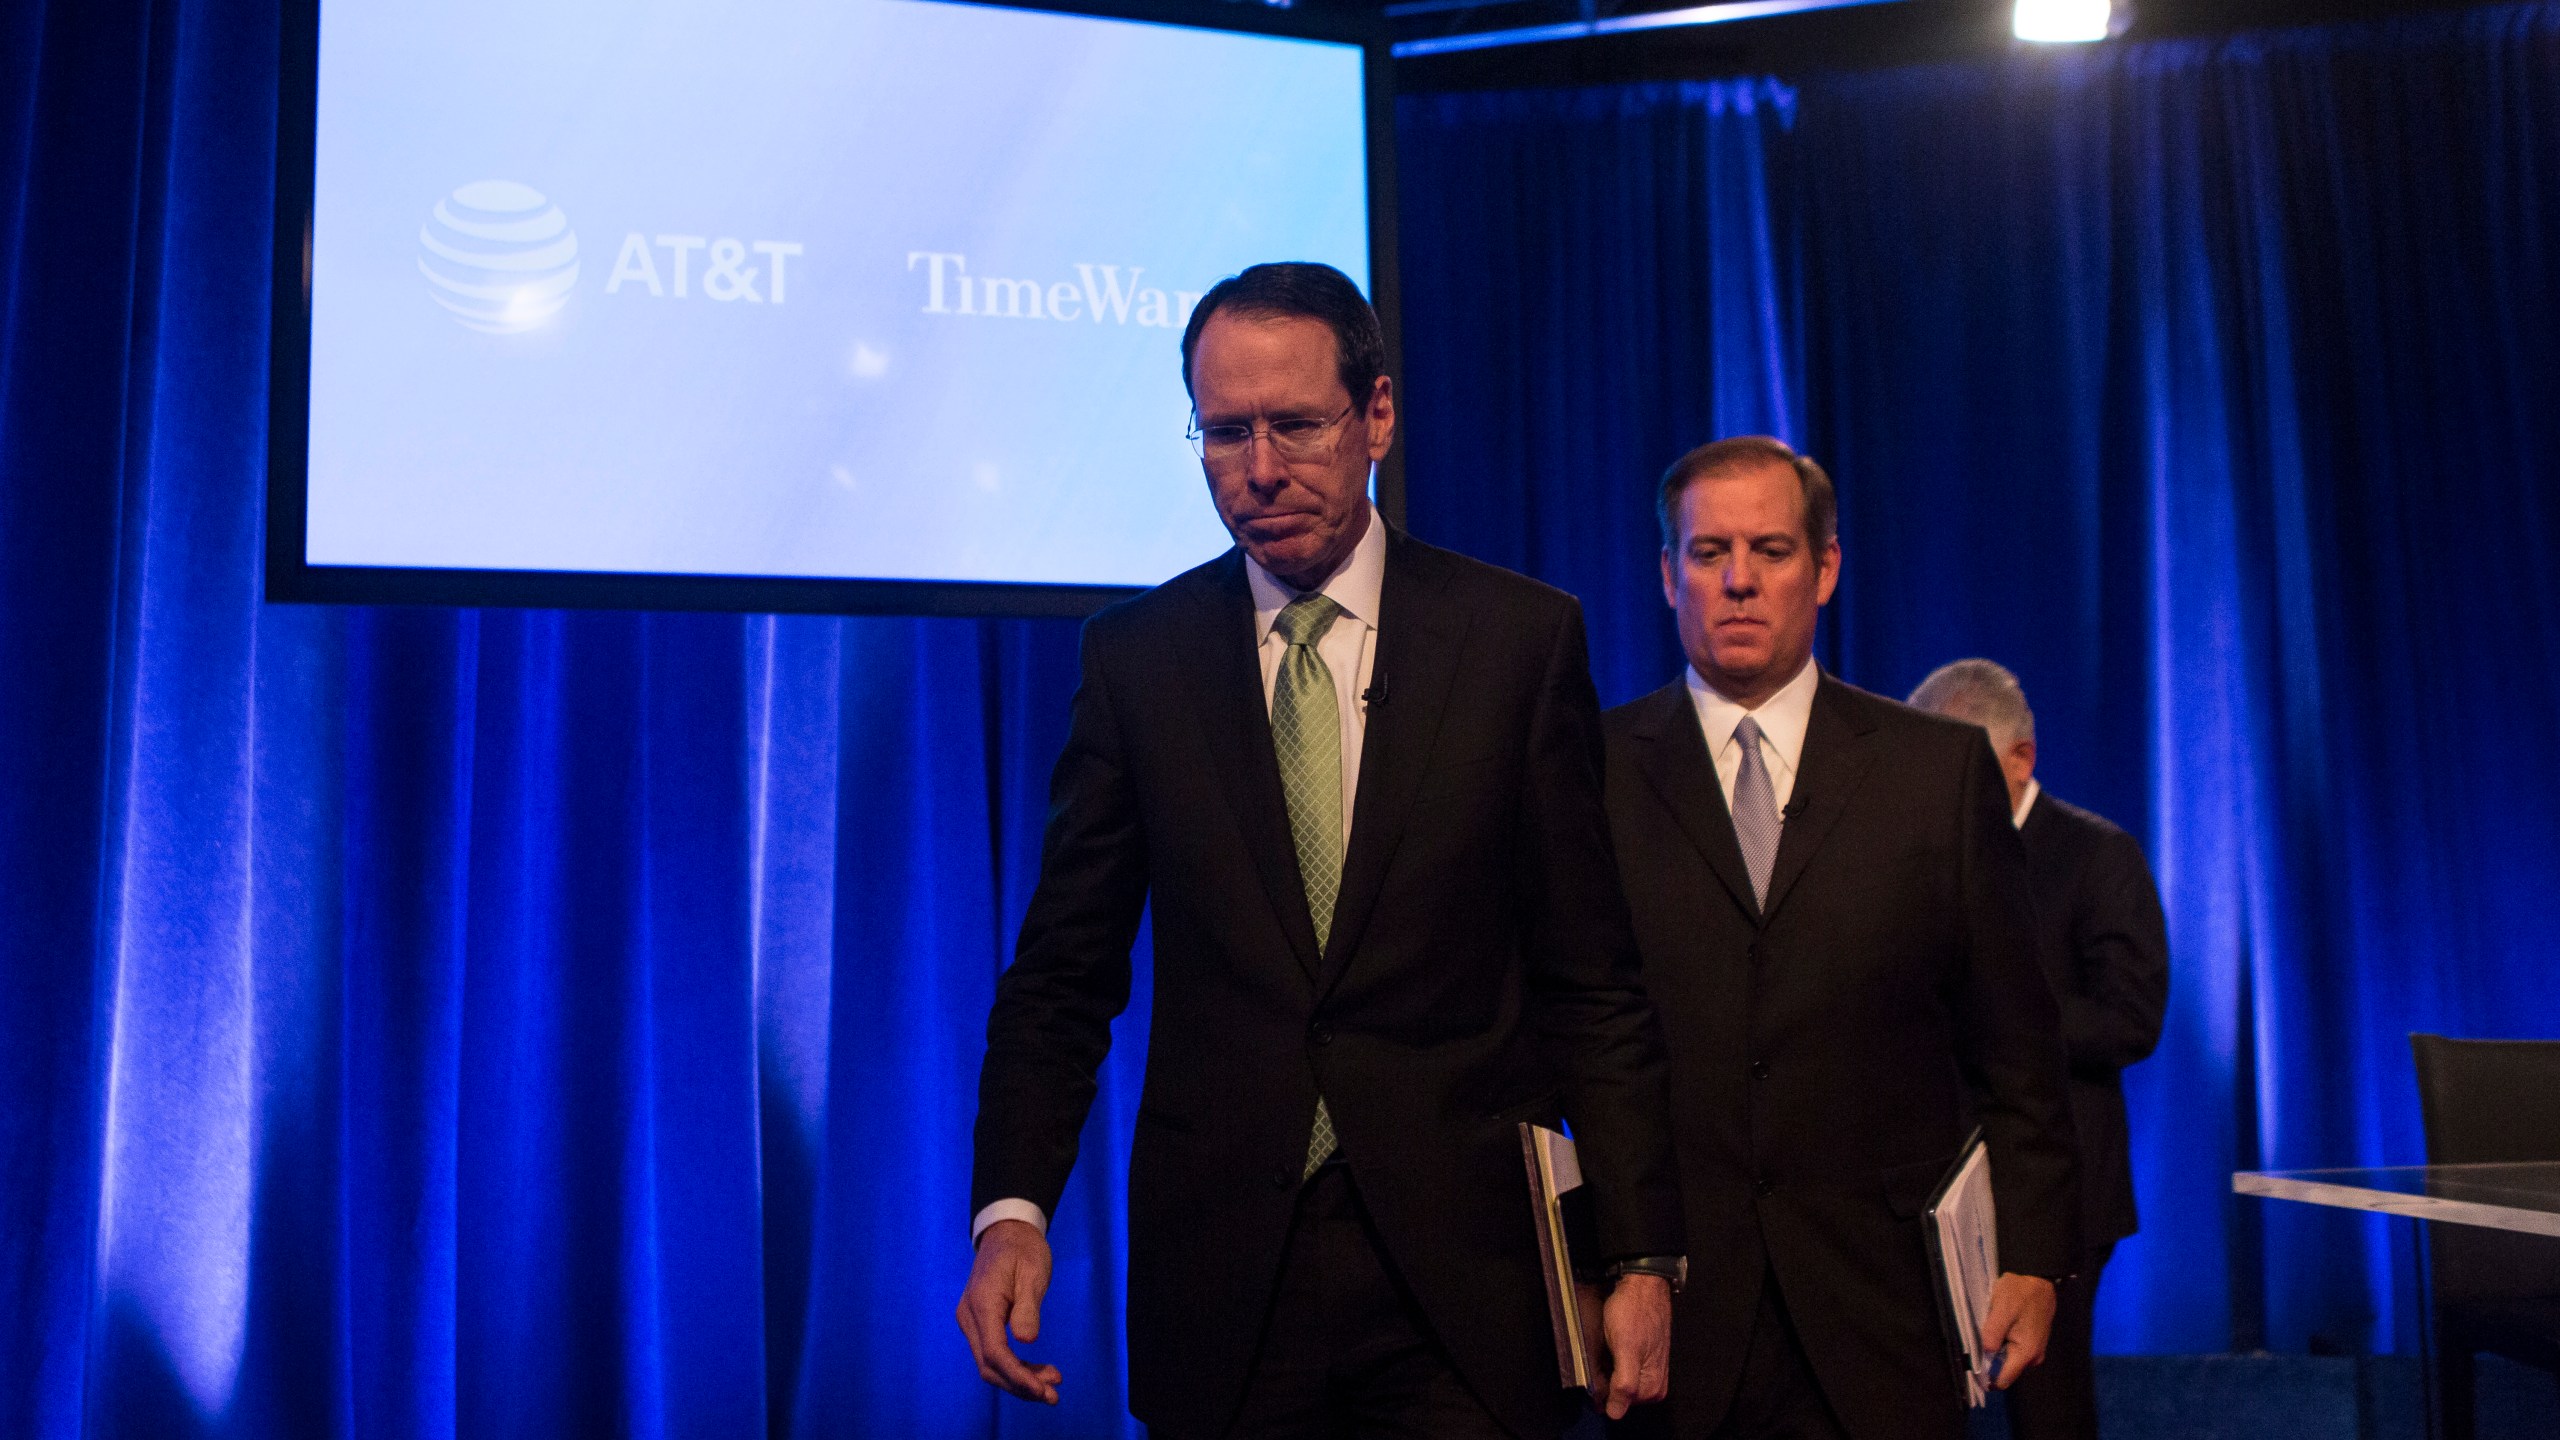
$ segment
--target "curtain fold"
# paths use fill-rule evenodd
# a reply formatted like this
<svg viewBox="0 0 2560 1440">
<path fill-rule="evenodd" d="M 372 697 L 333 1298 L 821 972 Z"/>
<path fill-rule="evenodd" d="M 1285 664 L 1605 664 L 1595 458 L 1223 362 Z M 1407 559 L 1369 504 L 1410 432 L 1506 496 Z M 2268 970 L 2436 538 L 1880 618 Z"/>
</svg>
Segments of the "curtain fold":
<svg viewBox="0 0 2560 1440">
<path fill-rule="evenodd" d="M 1772 80 L 1751 80 L 1560 91 L 1407 96 L 1397 106 L 1408 516 L 1416 534 L 1579 593 L 1592 608 L 1593 675 L 1607 704 L 1663 684 L 1676 651 L 1660 588 L 1651 481 L 1683 450 L 1721 433 L 1769 433 L 1800 441 L 1803 416 L 1792 144 L 1797 92 Z"/>
<path fill-rule="evenodd" d="M 2559 459 L 2560 342 L 2549 319 L 2559 287 L 2560 7 L 2526 4 L 2353 27 L 2090 50 L 1808 82 L 1803 98 L 1816 290 L 1814 432 L 1842 473 L 1848 567 L 1836 625 L 1850 675 L 1897 694 L 1943 658 L 1987 652 L 2017 667 L 2038 709 L 2049 784 L 2126 822 L 2146 838 L 2169 903 L 2176 982 L 2161 1053 L 2127 1074 L 2144 1229 L 2108 1271 L 2100 1340 L 2124 1349 L 2413 1347 L 2406 1233 L 2383 1222 L 2229 1198 L 2230 1169 L 2413 1163 L 2422 1155 L 2406 1032 L 2560 1037 L 2560 987 L 2541 899 L 2560 839 L 2560 766 L 2537 734 L 2560 703 L 2553 493 Z"/>
</svg>

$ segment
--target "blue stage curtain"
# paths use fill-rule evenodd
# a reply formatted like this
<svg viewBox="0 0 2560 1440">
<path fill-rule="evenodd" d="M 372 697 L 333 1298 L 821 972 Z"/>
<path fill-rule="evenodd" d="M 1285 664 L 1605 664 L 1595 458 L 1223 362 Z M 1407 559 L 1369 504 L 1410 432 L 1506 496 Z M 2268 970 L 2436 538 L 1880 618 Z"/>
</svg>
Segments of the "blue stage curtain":
<svg viewBox="0 0 2560 1440">
<path fill-rule="evenodd" d="M 2114 1350 L 2408 1346 L 2407 1239 L 2380 1223 L 2230 1198 L 2232 1168 L 2407 1163 L 2422 1155 L 2405 1032 L 2560 1036 L 2560 958 L 2546 899 L 2560 854 L 2560 625 L 2560 308 L 2560 6 L 2538 4 L 2234 39 L 2026 52 L 1991 62 L 1805 78 L 1793 126 L 1757 130 L 1666 90 L 1408 99 L 1400 109 L 1416 525 L 1581 592 L 1606 694 L 1619 699 L 1677 673 L 1652 567 L 1651 480 L 1680 449 L 1719 432 L 1790 429 L 1791 407 L 1728 406 L 1803 356 L 1805 437 L 1840 480 L 1846 571 L 1822 652 L 1849 680 L 1898 695 L 1944 659 L 1987 653 L 2018 669 L 2037 708 L 2048 783 L 2141 834 L 2165 886 L 2178 978 L 2162 1051 L 2128 1075 L 2145 1228 L 2107 1272 L 2100 1343 Z M 1761 350 L 1717 344 L 1736 309 L 1790 316 L 1807 324 Z M 1765 190 L 1683 207 L 1756 147 L 1774 178 Z M 1702 305 L 1695 275 L 1752 275 L 1764 290 Z M 1801 234 L 1800 267 L 1760 239 Z M 1690 123 L 1628 124 L 1678 108 Z"/>
<path fill-rule="evenodd" d="M 1676 648 L 1660 589 L 1651 480 L 1684 449 L 1721 433 L 1759 432 L 1801 439 L 1800 319 L 1788 139 L 1797 97 L 1775 81 L 1755 80 L 1569 91 L 1412 96 L 1397 108 L 1408 516 L 1416 534 L 1574 591 L 1595 607 L 1591 639 L 1595 682 L 1611 704 L 1656 687 L 1673 673 Z"/>
<path fill-rule="evenodd" d="M 0 896 L 0 1433 L 13 1437 L 1084 1436 L 1124 1434 L 1121 1170 L 1143 1056 L 1141 999 L 1109 1064 L 1078 1178 L 1054 1220 L 1060 1260 L 1040 1352 L 1069 1376 L 1059 1410 L 998 1401 L 972 1370 L 950 1313 L 965 1275 L 969 1125 L 986 1007 L 1027 892 L 1075 666 L 1072 623 L 275 607 L 259 598 L 276 21 L 263 0 L 41 0 L 0 9 Z"/>
<path fill-rule="evenodd" d="M 2197 1351 L 2229 1341 L 2386 1348 L 2411 1343 L 2407 1233 L 2382 1222 L 2227 1197 L 2230 1169 L 2412 1163 L 2423 1157 L 2406 1032 L 2560 1036 L 2560 956 L 2546 896 L 2560 853 L 2560 627 L 2560 326 L 2560 7 L 2540 4 L 2324 31 L 2060 52 L 2005 63 L 1830 79 L 1805 90 L 1817 296 L 1815 430 L 1842 471 L 1851 560 L 1838 623 L 1844 669 L 1891 692 L 1960 652 L 2008 659 L 2036 699 L 2053 788 L 2121 817 L 2146 837 L 2169 903 L 2177 985 L 2162 1051 L 2127 1076 L 2145 1229 L 2108 1273 L 2101 1338 L 2119 1348 Z"/>
</svg>

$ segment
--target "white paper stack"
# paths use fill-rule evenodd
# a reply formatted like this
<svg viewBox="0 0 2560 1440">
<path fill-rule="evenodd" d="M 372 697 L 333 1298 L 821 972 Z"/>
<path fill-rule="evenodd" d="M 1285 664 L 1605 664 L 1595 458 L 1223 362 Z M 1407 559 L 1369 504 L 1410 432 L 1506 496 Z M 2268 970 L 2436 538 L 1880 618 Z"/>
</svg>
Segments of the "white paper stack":
<svg viewBox="0 0 2560 1440">
<path fill-rule="evenodd" d="M 1925 1215 L 1930 1254 L 1940 1282 L 1941 1312 L 1968 1405 L 1985 1405 L 1990 1392 L 1995 1354 L 1987 1353 L 1981 1341 L 1999 1271 L 1994 1197 L 1989 1154 L 1977 1131 L 1942 1182 Z"/>
</svg>

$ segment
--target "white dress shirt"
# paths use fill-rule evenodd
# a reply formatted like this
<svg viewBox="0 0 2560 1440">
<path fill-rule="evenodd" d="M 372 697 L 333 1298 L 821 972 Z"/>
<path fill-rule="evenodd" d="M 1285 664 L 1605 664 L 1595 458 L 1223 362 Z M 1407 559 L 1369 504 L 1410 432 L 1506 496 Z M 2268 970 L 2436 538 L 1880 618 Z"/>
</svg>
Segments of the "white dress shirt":
<svg viewBox="0 0 2560 1440">
<path fill-rule="evenodd" d="M 1692 666 L 1687 673 L 1688 688 L 1730 814 L 1742 758 L 1741 743 L 1734 733 L 1745 715 L 1757 720 L 1761 730 L 1761 752 L 1771 780 L 1774 802 L 1783 817 L 1795 784 L 1821 670 L 1809 658 L 1790 681 L 1756 709 L 1748 710 L 1711 688 Z"/>
<path fill-rule="evenodd" d="M 1314 646 L 1333 678 L 1341 727 L 1342 819 L 1346 850 L 1351 829 L 1368 705 L 1364 697 L 1372 682 L 1387 542 L 1384 522 L 1372 506 L 1365 531 L 1348 560 L 1318 588 L 1345 611 Z M 1245 565 L 1254 606 L 1254 629 L 1267 717 L 1274 698 L 1278 669 L 1289 646 L 1273 632 L 1280 611 L 1304 592 L 1291 589 L 1247 555 Z M 1009 1197 L 991 1202 L 972 1220 L 972 1243 L 991 1225 L 1005 1219 L 1024 1220 L 1045 1234 L 1047 1217 L 1036 1203 Z"/>
<path fill-rule="evenodd" d="M 2022 830 L 2040 794 L 2040 783 L 2031 777 L 2013 813 L 2013 826 Z"/>
</svg>

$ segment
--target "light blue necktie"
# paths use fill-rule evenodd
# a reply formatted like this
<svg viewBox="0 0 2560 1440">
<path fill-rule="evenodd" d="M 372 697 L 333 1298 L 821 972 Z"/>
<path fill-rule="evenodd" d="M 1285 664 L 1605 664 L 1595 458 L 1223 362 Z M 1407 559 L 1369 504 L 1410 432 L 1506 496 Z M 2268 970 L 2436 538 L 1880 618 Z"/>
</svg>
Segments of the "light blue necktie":
<svg viewBox="0 0 2560 1440">
<path fill-rule="evenodd" d="M 1271 714 L 1273 737 L 1298 861 L 1319 951 L 1327 942 L 1341 880 L 1343 853 L 1342 733 L 1337 693 L 1332 675 L 1315 647 L 1344 611 L 1337 602 L 1317 592 L 1296 598 L 1279 613 L 1272 630 L 1287 644 L 1275 681 Z M 1337 1148 L 1338 1140 L 1327 1106 L 1319 1095 L 1302 1177 L 1311 1176 Z"/>
<path fill-rule="evenodd" d="M 1746 715 L 1738 724 L 1733 735 L 1741 747 L 1741 762 L 1733 793 L 1732 816 L 1737 839 L 1749 873 L 1757 904 L 1764 908 L 1780 840 L 1781 822 L 1774 799 L 1774 789 L 1761 749 L 1762 731 L 1756 720 Z"/>
</svg>

